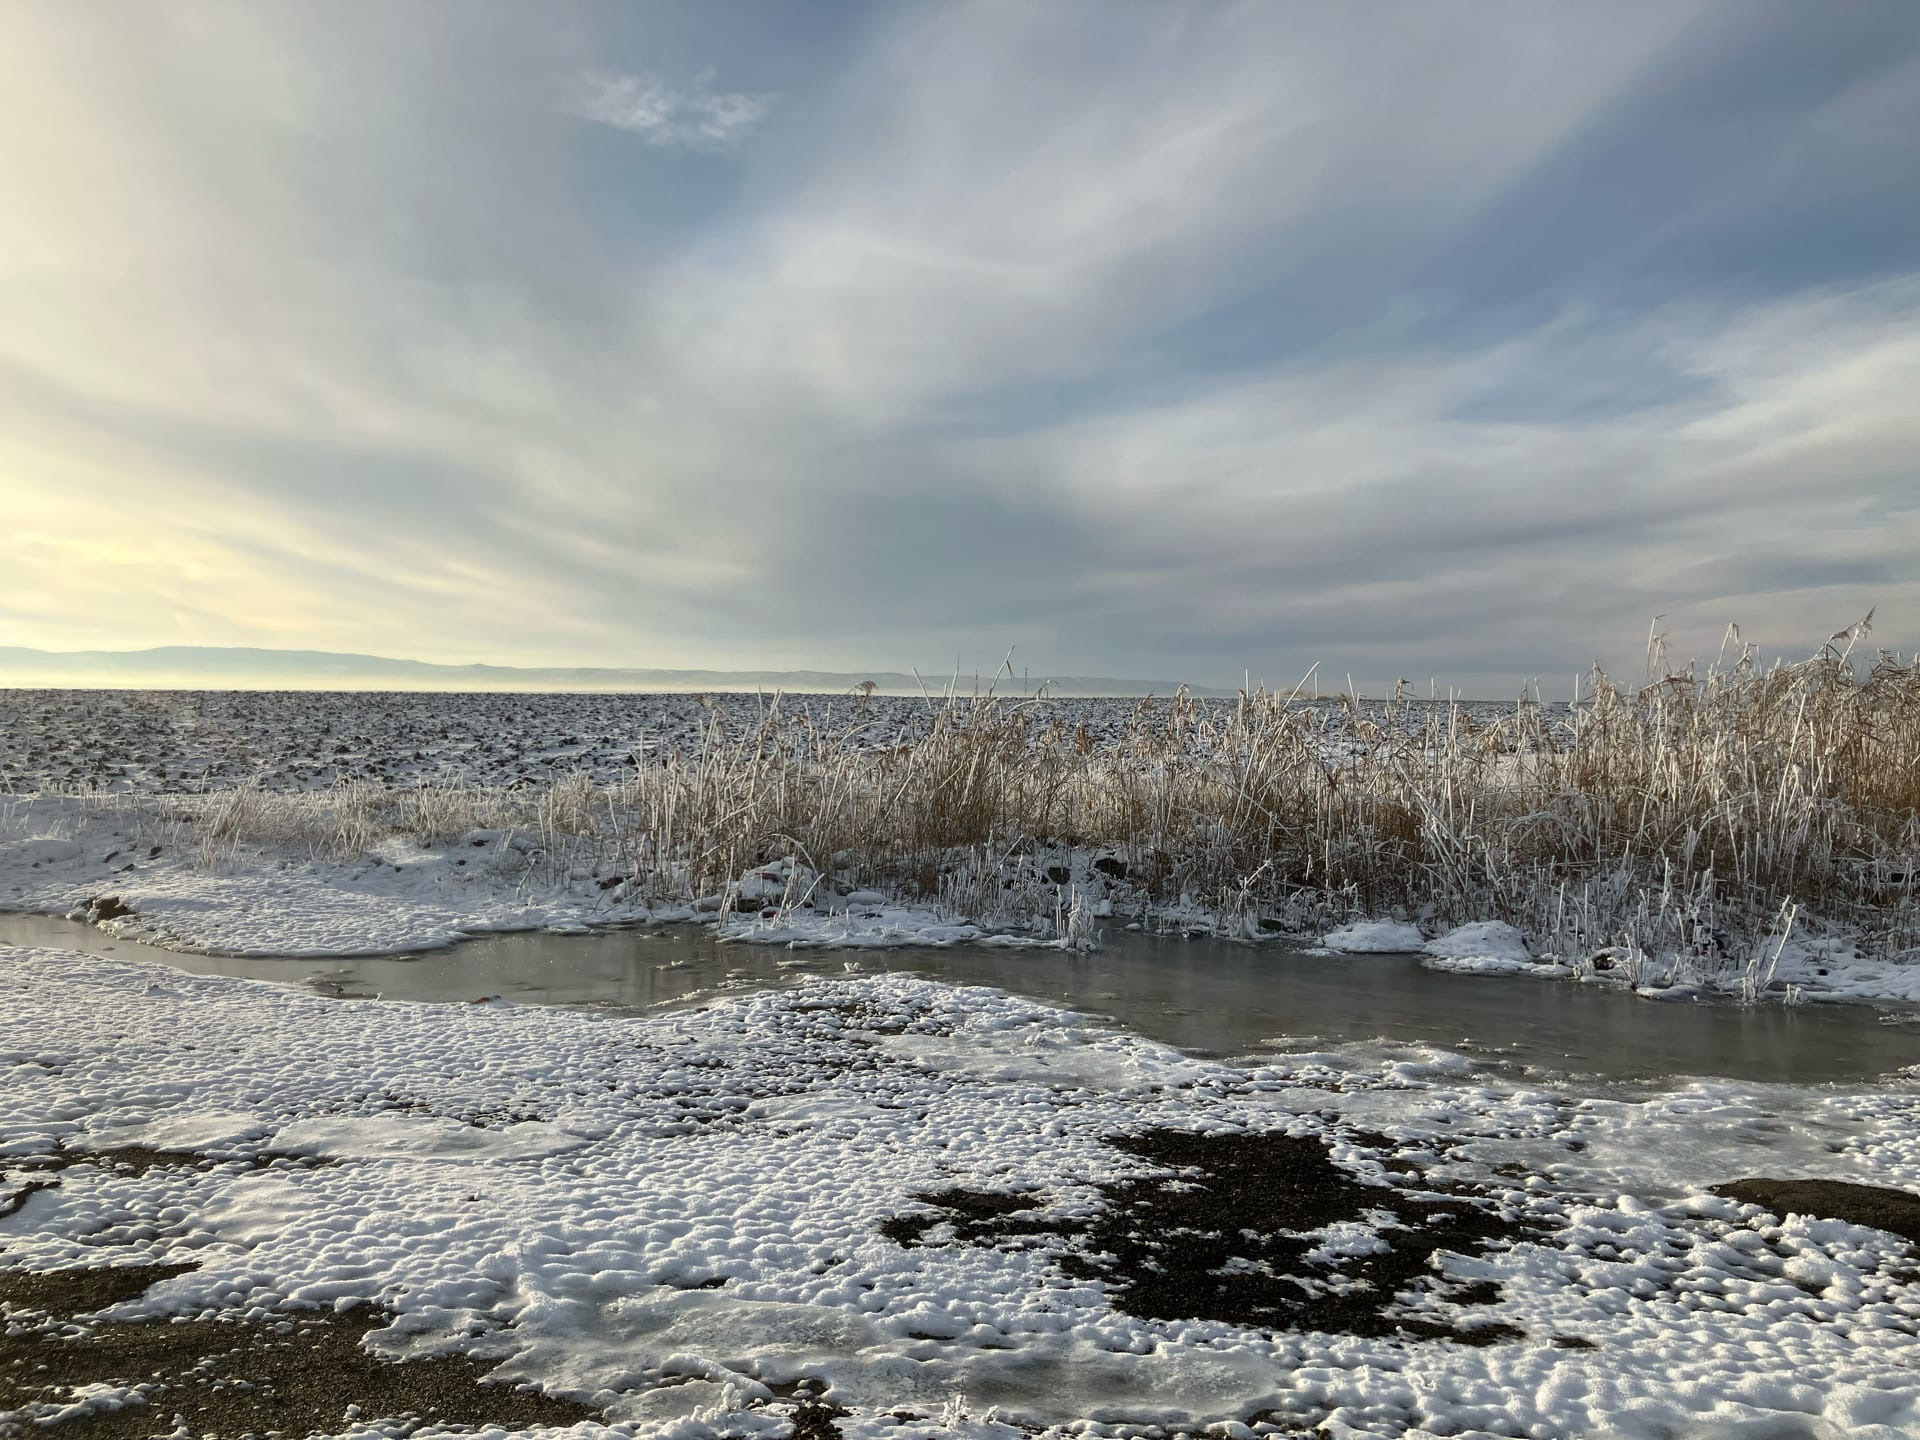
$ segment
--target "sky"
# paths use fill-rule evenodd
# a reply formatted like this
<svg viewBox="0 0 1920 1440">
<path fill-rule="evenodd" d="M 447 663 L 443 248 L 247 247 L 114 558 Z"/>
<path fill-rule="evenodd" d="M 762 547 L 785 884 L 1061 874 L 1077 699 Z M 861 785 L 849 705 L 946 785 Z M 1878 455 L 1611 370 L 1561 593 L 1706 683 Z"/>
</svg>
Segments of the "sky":
<svg viewBox="0 0 1920 1440">
<path fill-rule="evenodd" d="M 1801 655 L 1876 606 L 1875 645 L 1920 641 L 1920 5 L 1632 0 L 1604 5 L 1230 3 L 441 3 L 2 0 L 0 38 L 0 643 L 60 650 L 183 644 L 283 646 L 502 664 L 859 669 L 1015 669 L 1290 685 L 1304 669 L 1502 694 L 1535 677 L 1556 697 L 1596 658 L 1636 676 L 1655 616 L 1679 655 L 1714 652 L 1729 622 L 1766 651 Z"/>
</svg>

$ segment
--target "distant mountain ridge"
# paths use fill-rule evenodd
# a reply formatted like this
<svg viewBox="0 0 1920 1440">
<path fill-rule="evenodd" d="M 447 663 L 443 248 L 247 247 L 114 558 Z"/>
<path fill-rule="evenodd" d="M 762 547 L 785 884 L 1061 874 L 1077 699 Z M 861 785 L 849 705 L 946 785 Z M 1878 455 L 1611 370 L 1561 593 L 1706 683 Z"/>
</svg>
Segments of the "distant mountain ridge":
<svg viewBox="0 0 1920 1440">
<path fill-rule="evenodd" d="M 453 665 L 359 654 L 265 648 L 172 646 L 138 650 L 57 652 L 0 645 L 0 688 L 274 689 L 693 692 L 779 690 L 794 693 L 843 693 L 871 680 L 879 692 L 899 694 L 944 693 L 952 686 L 964 695 L 993 686 L 1001 694 L 1022 694 L 1042 687 L 1058 695 L 1123 697 L 1173 693 L 1178 682 L 1066 676 L 1004 677 L 940 674 L 921 677 L 895 672 L 779 671 Z M 1232 695 L 1230 690 L 1190 685 L 1193 694 L 1209 696 Z"/>
</svg>

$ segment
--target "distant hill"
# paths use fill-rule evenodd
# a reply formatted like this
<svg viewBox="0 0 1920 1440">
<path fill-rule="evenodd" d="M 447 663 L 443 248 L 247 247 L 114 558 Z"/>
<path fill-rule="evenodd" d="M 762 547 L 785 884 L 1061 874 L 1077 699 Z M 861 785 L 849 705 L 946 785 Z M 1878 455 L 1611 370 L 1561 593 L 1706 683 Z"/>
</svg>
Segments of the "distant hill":
<svg viewBox="0 0 1920 1440">
<path fill-rule="evenodd" d="M 655 692 L 784 691 L 791 693 L 842 693 L 870 679 L 881 693 L 920 694 L 923 680 L 899 672 L 728 671 L 607 668 L 532 668 L 486 665 L 449 665 L 358 654 L 257 648 L 172 646 L 130 651 L 51 652 L 19 647 L 0 647 L 0 687 L 41 688 L 440 690 L 449 691 L 616 691 Z M 1176 681 L 1032 675 L 1021 681 L 1000 680 L 999 693 L 1023 693 L 1045 685 L 1053 694 L 1084 696 L 1170 695 L 1177 687 Z M 989 687 L 993 677 L 966 675 L 958 680 L 960 694 Z M 950 674 L 924 676 L 925 690 L 942 694 L 953 682 Z M 1192 686 L 1195 695 L 1228 696 L 1234 691 Z"/>
</svg>

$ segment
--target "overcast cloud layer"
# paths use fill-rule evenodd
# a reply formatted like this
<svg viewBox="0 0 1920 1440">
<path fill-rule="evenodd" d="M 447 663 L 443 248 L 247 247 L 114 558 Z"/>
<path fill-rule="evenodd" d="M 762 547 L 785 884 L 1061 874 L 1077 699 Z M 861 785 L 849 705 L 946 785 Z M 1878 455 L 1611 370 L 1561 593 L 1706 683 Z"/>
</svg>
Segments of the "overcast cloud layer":
<svg viewBox="0 0 1920 1440">
<path fill-rule="evenodd" d="M 1328 5 L 142 4 L 17 0 L 0 9 L 0 642 L 63 649 L 184 643 L 281 645 L 526 664 L 989 669 L 1009 645 L 1035 670 L 1289 682 L 1314 659 L 1375 682 L 1405 673 L 1495 694 L 1534 674 L 1555 694 L 1598 655 L 1629 669 L 1655 612 L 1683 649 L 1712 649 L 1727 620 L 1771 650 L 1802 651 L 1877 604 L 1882 644 L 1920 639 L 1920 15 L 1914 4 Z"/>
</svg>

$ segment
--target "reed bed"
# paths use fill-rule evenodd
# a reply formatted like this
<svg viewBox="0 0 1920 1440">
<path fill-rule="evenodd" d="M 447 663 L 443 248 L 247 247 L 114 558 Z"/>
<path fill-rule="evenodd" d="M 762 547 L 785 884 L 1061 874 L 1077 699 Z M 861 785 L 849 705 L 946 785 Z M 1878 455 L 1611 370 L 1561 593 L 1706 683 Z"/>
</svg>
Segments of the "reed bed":
<svg viewBox="0 0 1920 1440">
<path fill-rule="evenodd" d="M 1095 878 L 1119 912 L 1188 923 L 1202 914 L 1227 930 L 1307 932 L 1356 916 L 1395 914 L 1438 925 L 1498 917 L 1531 934 L 1539 947 L 1570 958 L 1610 949 L 1629 970 L 1649 956 L 1692 958 L 1705 968 L 1751 965 L 1786 925 L 1846 929 L 1876 953 L 1920 948 L 1920 664 L 1897 655 L 1855 656 L 1856 629 L 1804 662 L 1761 666 L 1750 653 L 1625 688 L 1596 669 L 1571 707 L 1523 701 L 1489 721 L 1459 706 L 1398 696 L 1383 705 L 1317 703 L 1257 690 L 1224 707 L 1178 696 L 1140 703 L 1119 741 L 1097 744 L 1041 699 L 974 697 L 937 702 L 921 733 L 895 747 L 853 746 L 834 725 L 770 700 L 749 724 L 711 720 L 695 745 L 651 757 L 620 784 L 600 788 L 581 775 L 538 790 L 360 784 L 314 795 L 267 794 L 244 786 L 173 810 L 212 864 L 240 844 L 267 843 L 340 859 L 397 833 L 434 843 L 480 827 L 519 835 L 530 881 L 619 873 L 628 897 L 668 903 L 721 894 L 751 867 L 789 856 L 832 886 L 878 888 L 982 920 L 1058 913 L 1063 899 L 1054 857 L 1067 857 L 1071 888 Z"/>
</svg>

